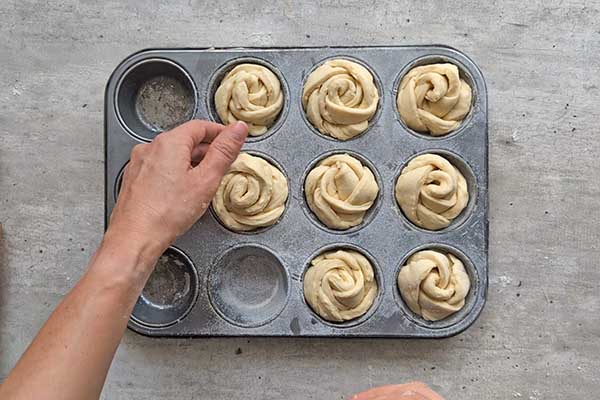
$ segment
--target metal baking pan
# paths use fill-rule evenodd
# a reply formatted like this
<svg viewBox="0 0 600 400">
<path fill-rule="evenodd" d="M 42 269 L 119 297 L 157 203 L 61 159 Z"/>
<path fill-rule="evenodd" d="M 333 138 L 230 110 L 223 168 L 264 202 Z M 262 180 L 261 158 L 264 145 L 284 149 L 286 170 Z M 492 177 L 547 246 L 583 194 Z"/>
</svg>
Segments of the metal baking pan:
<svg viewBox="0 0 600 400">
<path fill-rule="evenodd" d="M 218 121 L 213 102 L 214 93 L 223 75 L 241 61 L 266 65 L 280 77 L 285 97 L 284 107 L 279 118 L 267 134 L 247 141 L 244 150 L 264 157 L 279 166 L 288 179 L 290 192 L 285 213 L 276 225 L 253 233 L 235 233 L 222 226 L 213 213 L 208 211 L 184 236 L 179 238 L 163 259 L 136 305 L 128 327 L 147 336 L 285 336 L 439 338 L 457 334 L 473 324 L 485 304 L 488 278 L 488 126 L 486 85 L 480 70 L 466 55 L 448 46 L 425 46 L 187 49 L 156 49 L 140 51 L 128 57 L 115 69 L 108 82 L 105 95 L 105 214 L 107 222 L 116 200 L 120 176 L 134 145 L 153 139 L 157 133 L 182 119 L 206 119 Z M 320 135 L 306 119 L 301 103 L 303 83 L 308 74 L 324 60 L 339 57 L 360 62 L 372 72 L 380 93 L 379 108 L 367 131 L 352 140 L 342 142 Z M 446 136 L 436 138 L 411 131 L 400 120 L 395 103 L 396 91 L 400 79 L 411 67 L 435 62 L 451 62 L 459 66 L 461 75 L 473 88 L 473 108 L 459 129 Z M 328 323 L 313 312 L 304 300 L 302 280 L 304 272 L 312 259 L 323 251 L 338 247 L 358 249 L 370 259 L 375 269 L 380 293 L 370 311 L 361 318 L 343 323 Z M 347 152 L 357 156 L 371 167 L 381 187 L 376 204 L 359 227 L 341 232 L 328 229 L 319 223 L 308 208 L 303 193 L 304 178 L 312 165 L 325 156 L 336 152 Z M 394 186 L 401 169 L 414 156 L 427 151 L 445 155 L 461 171 L 469 183 L 470 201 L 464 212 L 446 229 L 435 232 L 419 229 L 406 219 L 395 201 Z M 429 322 L 412 313 L 403 302 L 396 285 L 399 269 L 411 253 L 424 248 L 449 249 L 463 260 L 471 279 L 472 286 L 463 310 L 441 321 Z M 160 109 L 152 102 L 164 95 L 172 97 L 173 108 Z"/>
</svg>

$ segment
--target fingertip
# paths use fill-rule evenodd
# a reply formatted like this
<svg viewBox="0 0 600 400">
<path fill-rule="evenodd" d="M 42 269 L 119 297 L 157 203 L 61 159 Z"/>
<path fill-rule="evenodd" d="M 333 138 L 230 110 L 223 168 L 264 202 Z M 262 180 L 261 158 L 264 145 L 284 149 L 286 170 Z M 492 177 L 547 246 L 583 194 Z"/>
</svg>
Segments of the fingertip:
<svg viewBox="0 0 600 400">
<path fill-rule="evenodd" d="M 243 122 L 239 121 L 226 126 L 223 130 L 211 143 L 208 148 L 204 157 L 198 166 L 198 170 L 202 178 L 211 190 L 216 190 L 218 184 L 236 158 L 240 153 L 248 133 L 248 126 Z"/>
<path fill-rule="evenodd" d="M 245 141 L 246 138 L 248 134 L 248 127 L 246 123 L 242 121 L 238 121 L 234 123 L 229 125 L 229 131 L 230 129 L 232 135 L 236 140 L 241 141 Z"/>
</svg>

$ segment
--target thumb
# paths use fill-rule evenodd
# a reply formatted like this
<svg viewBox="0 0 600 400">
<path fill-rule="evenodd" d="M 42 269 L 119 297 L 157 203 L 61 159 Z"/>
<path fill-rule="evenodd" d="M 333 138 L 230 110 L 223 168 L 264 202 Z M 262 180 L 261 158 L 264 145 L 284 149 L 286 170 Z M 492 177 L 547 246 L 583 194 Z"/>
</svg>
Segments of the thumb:
<svg viewBox="0 0 600 400">
<path fill-rule="evenodd" d="M 194 168 L 194 172 L 198 178 L 201 190 L 206 193 L 212 198 L 222 178 L 227 172 L 232 163 L 238 156 L 247 136 L 248 130 L 247 125 L 243 122 L 239 121 L 226 127 L 214 138 L 201 162 Z"/>
</svg>

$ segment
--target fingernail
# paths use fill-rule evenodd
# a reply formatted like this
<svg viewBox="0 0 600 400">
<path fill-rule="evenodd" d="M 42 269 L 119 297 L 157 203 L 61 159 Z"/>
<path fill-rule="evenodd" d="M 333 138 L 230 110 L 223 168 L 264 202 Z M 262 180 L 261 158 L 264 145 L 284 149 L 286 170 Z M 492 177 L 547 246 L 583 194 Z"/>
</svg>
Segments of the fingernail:
<svg viewBox="0 0 600 400">
<path fill-rule="evenodd" d="M 247 124 L 242 121 L 237 121 L 236 123 L 231 126 L 231 130 L 232 134 L 236 137 L 236 139 L 242 140 L 246 138 L 248 130 Z"/>
</svg>

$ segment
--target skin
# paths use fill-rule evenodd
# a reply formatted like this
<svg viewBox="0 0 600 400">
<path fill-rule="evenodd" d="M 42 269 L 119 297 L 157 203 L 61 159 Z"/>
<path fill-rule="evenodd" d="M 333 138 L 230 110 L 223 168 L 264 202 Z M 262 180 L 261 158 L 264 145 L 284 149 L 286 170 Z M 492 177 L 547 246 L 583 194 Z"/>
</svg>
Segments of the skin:
<svg viewBox="0 0 600 400">
<path fill-rule="evenodd" d="M 421 382 L 411 382 L 411 383 L 395 385 L 387 385 L 371 389 L 352 396 L 350 400 L 444 400 L 443 398 L 429 388 L 428 386 Z"/>
<path fill-rule="evenodd" d="M 58 306 L 0 387 L 0 400 L 36 399 L 55 400 L 99 399 L 109 367 L 126 328 L 132 309 L 159 257 L 176 238 L 186 232 L 206 211 L 222 178 L 239 153 L 248 133 L 247 126 L 241 121 L 226 127 L 219 124 L 195 120 L 159 135 L 152 143 L 135 146 L 125 173 L 119 197 L 111 216 L 109 226 L 84 275 Z M 406 384 L 380 391 L 375 389 L 356 395 L 353 400 L 399 400 L 412 398 L 404 397 Z M 438 400 L 442 397 L 415 397 L 414 399 Z"/>
<path fill-rule="evenodd" d="M 150 144 L 139 144 L 133 150 L 124 177 L 122 188 L 103 240 L 89 263 L 86 273 L 55 310 L 0 388 L 0 399 L 60 399 L 65 400 L 98 399 L 115 352 L 126 328 L 129 316 L 138 297 L 158 258 L 177 237 L 187 231 L 206 211 L 222 177 L 239 153 L 247 134 L 247 126 L 241 122 L 227 127 L 203 121 L 191 121 L 159 136 Z"/>
</svg>

